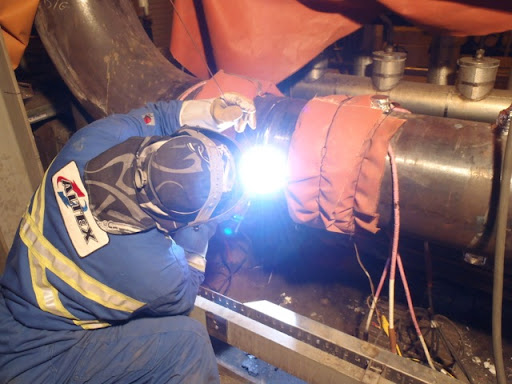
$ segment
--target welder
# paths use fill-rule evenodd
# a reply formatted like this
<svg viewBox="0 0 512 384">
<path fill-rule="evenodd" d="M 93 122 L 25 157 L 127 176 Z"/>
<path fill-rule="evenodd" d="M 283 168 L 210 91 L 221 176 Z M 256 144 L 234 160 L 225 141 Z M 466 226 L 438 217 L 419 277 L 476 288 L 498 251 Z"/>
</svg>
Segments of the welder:
<svg viewBox="0 0 512 384">
<path fill-rule="evenodd" d="M 215 356 L 207 332 L 201 324 L 187 316 L 193 307 L 198 288 L 203 280 L 208 242 L 215 230 L 216 224 L 244 204 L 245 196 L 237 177 L 238 148 L 235 142 L 220 132 L 229 127 L 241 132 L 248 126 L 255 128 L 255 110 L 252 101 L 237 94 L 225 94 L 221 98 L 204 100 L 156 102 L 124 114 L 111 115 L 77 131 L 50 165 L 26 210 L 13 243 L 1 281 L 0 304 L 0 383 L 218 383 L 219 379 Z"/>
</svg>

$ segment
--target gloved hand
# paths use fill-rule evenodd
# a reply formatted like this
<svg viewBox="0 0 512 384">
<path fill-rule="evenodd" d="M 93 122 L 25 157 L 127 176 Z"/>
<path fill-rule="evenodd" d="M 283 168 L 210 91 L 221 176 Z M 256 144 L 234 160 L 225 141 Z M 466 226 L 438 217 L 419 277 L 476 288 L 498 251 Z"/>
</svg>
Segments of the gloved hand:
<svg viewBox="0 0 512 384">
<path fill-rule="evenodd" d="M 206 256 L 208 248 L 208 242 L 215 233 L 217 226 L 217 224 L 213 222 L 208 222 L 195 227 L 185 227 L 180 229 L 173 234 L 172 237 L 176 244 L 183 248 L 184 250 L 187 261 L 190 266 L 202 272 L 205 272 L 206 262 Z"/>
<path fill-rule="evenodd" d="M 244 131 L 247 125 L 254 130 L 256 127 L 256 111 L 253 101 L 237 93 L 226 93 L 220 97 L 213 99 L 192 100 L 184 102 L 180 112 L 180 126 L 186 125 L 211 129 L 221 132 L 233 126 L 235 131 L 239 133 Z"/>
</svg>

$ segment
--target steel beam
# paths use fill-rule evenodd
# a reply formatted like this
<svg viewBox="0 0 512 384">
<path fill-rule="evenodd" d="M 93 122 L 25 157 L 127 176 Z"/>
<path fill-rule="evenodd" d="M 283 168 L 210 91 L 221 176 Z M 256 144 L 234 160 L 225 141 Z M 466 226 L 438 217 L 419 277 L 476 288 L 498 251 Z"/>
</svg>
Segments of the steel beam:
<svg viewBox="0 0 512 384">
<path fill-rule="evenodd" d="M 244 305 L 209 290 L 209 299 L 198 295 L 191 316 L 204 324 L 210 335 L 257 357 L 308 383 L 385 384 L 395 383 L 412 384 L 455 384 L 461 382 L 407 359 L 395 355 L 388 351 L 266 301 L 262 301 Z"/>
</svg>

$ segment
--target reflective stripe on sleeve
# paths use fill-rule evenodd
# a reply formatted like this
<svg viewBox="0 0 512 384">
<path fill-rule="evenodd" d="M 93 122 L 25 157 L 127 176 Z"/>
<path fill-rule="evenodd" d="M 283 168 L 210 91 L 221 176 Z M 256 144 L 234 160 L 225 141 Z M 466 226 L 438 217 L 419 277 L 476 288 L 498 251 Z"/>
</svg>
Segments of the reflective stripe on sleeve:
<svg viewBox="0 0 512 384">
<path fill-rule="evenodd" d="M 133 312 L 145 304 L 119 292 L 109 287 L 88 275 L 69 259 L 57 250 L 37 229 L 31 217 L 26 215 L 23 220 L 21 230 L 23 233 L 24 241 L 27 246 L 46 268 L 52 272 L 73 288 L 86 297 L 108 308 L 128 312 Z"/>
</svg>

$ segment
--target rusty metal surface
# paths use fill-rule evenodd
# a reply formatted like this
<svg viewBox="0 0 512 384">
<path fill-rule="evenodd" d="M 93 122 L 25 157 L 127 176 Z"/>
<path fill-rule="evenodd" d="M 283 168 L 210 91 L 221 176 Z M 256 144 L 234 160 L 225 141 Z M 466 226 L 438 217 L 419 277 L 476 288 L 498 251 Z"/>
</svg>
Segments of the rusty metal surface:
<svg viewBox="0 0 512 384">
<path fill-rule="evenodd" d="M 195 78 L 179 70 L 164 58 L 145 33 L 129 0 L 102 1 L 98 0 L 63 1 L 59 0 L 45 0 L 40 2 L 36 17 L 35 24 L 45 47 L 63 79 L 81 104 L 96 119 L 112 113 L 123 113 L 152 101 L 177 97 L 184 90 L 199 81 Z"/>
</svg>

